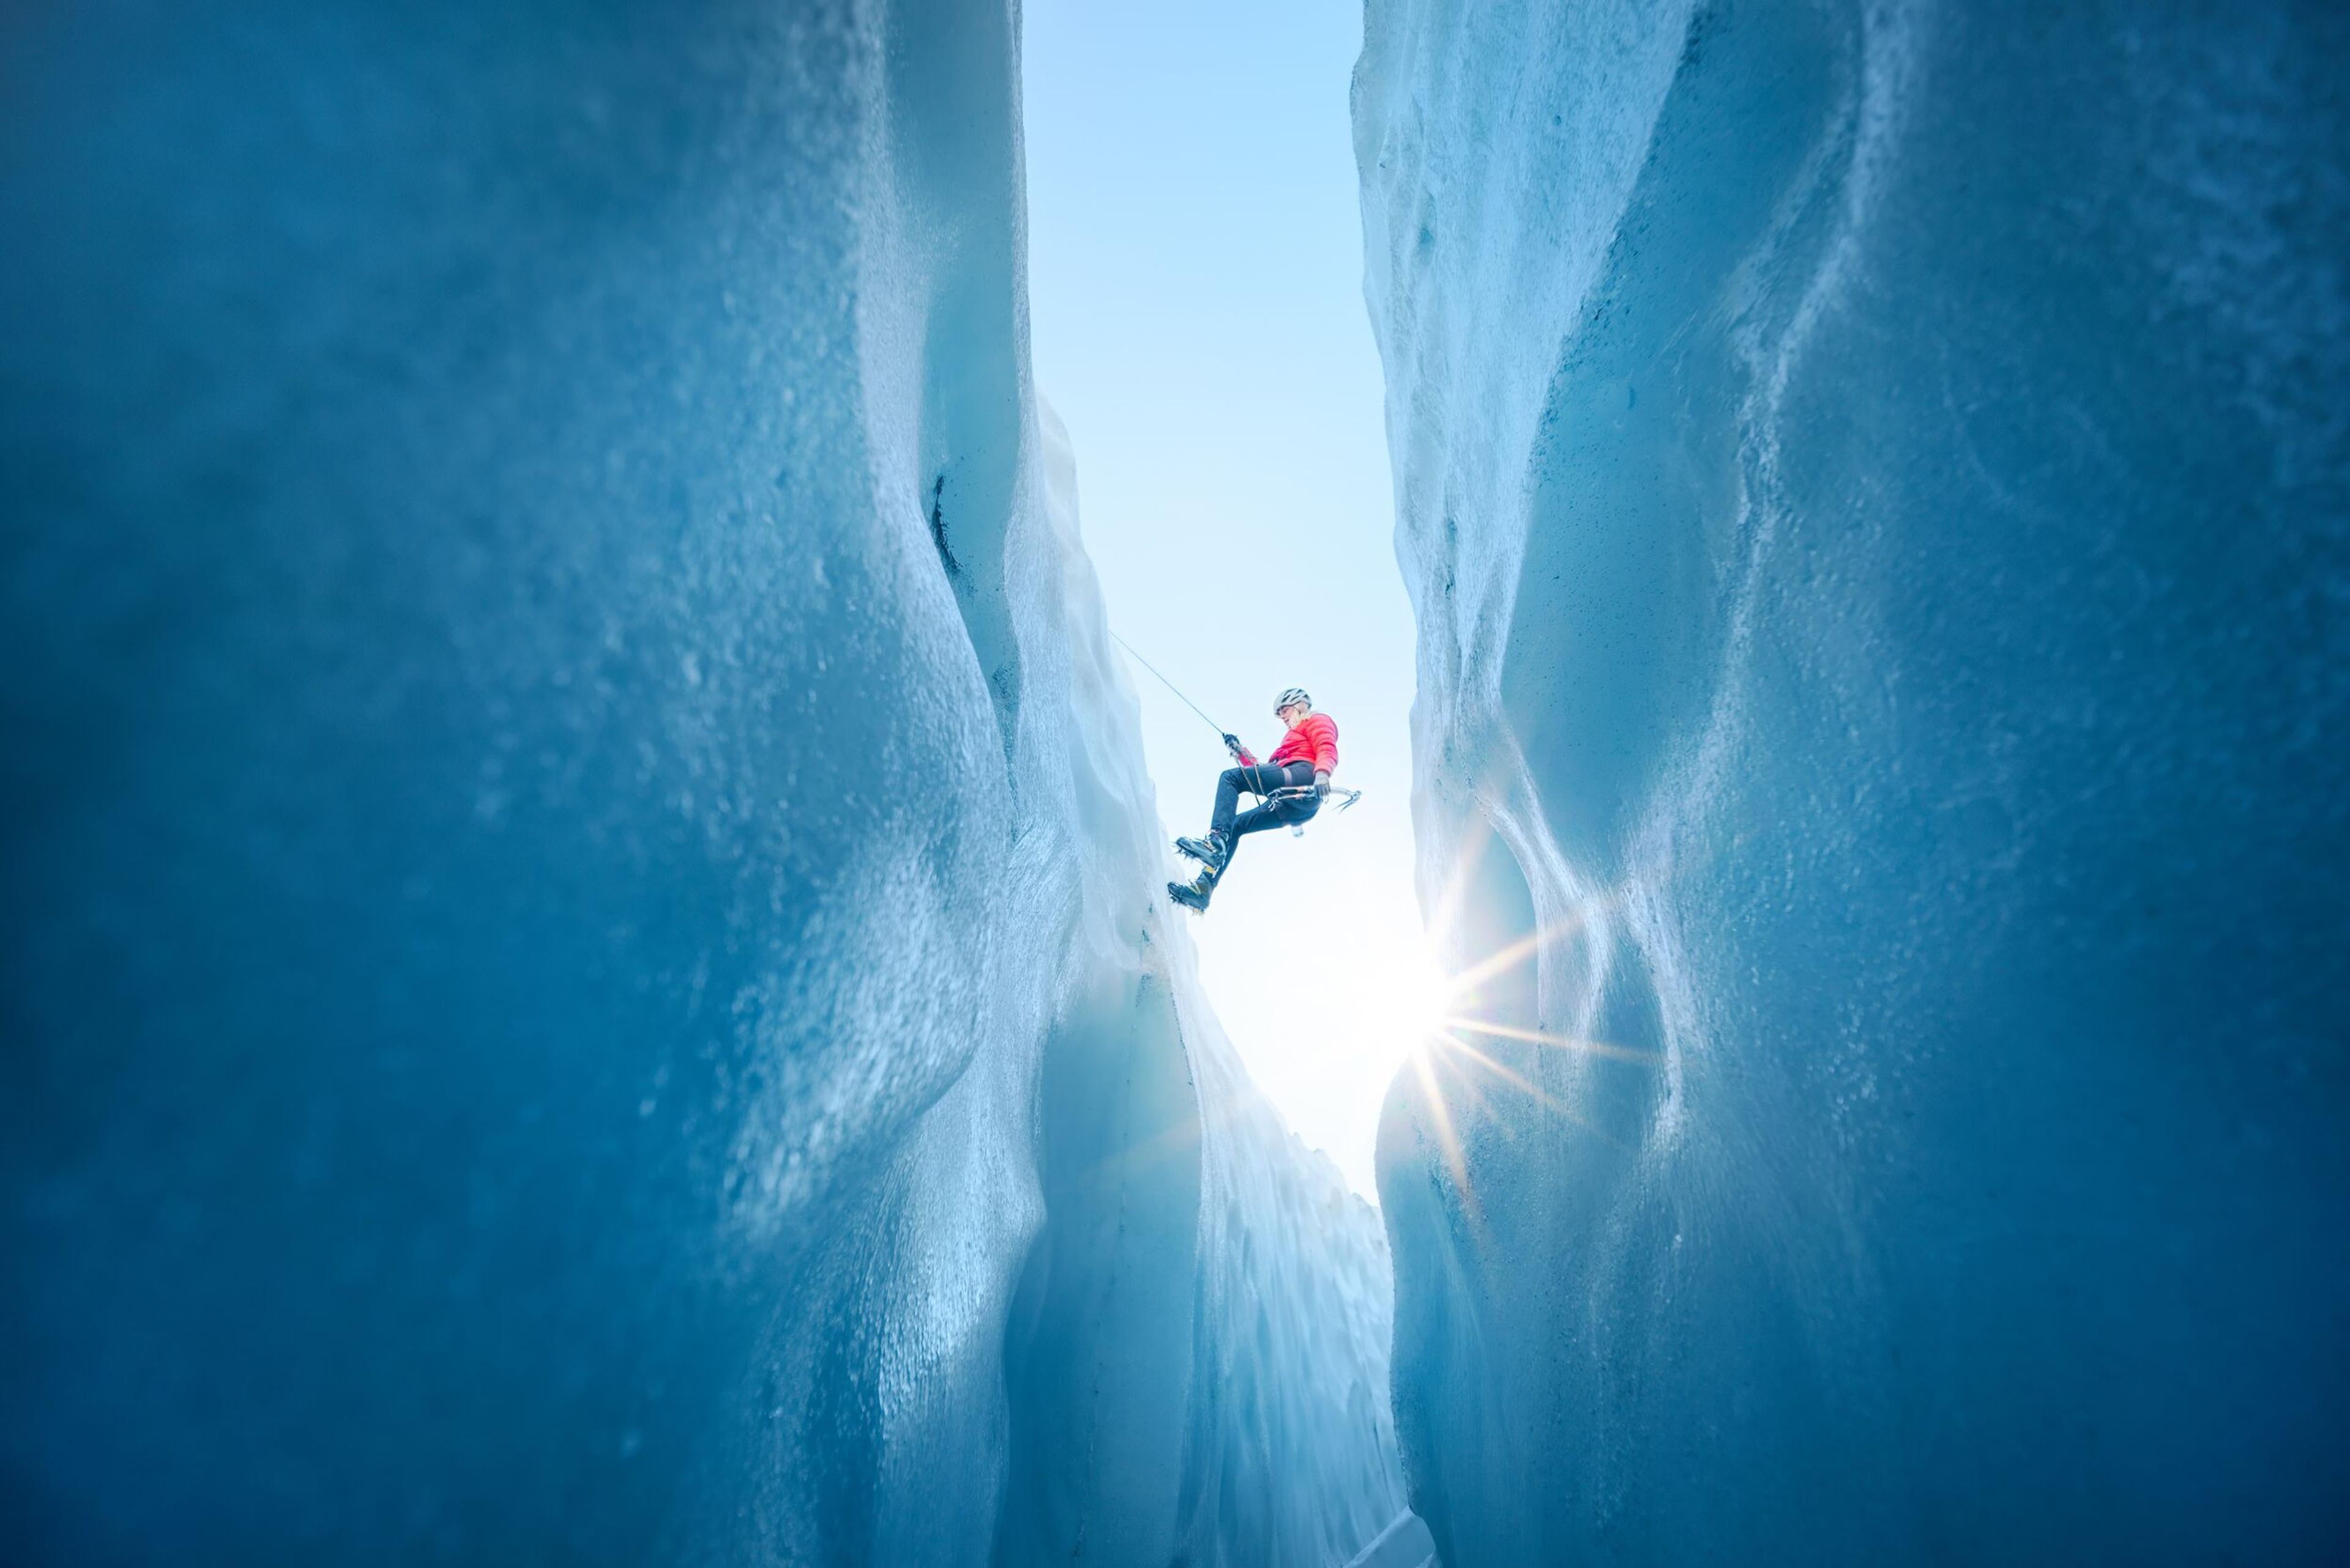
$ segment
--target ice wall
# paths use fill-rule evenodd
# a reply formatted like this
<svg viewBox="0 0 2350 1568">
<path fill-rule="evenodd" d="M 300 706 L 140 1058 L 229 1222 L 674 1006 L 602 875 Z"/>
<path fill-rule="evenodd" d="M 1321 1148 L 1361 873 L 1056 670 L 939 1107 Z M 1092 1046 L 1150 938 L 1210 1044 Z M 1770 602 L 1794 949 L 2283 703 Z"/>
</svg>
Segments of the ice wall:
<svg viewBox="0 0 2350 1568">
<path fill-rule="evenodd" d="M 1396 1415 L 1411 1495 L 1454 1568 L 1538 1563 L 2320 1562 L 2350 1535 L 2350 1462 L 2340 1441 L 2350 1288 L 2344 1045 L 2350 545 L 2350 137 L 2345 14 L 2320 5 L 1370 2 L 1355 97 L 1372 315 L 1386 364 L 1401 557 L 1420 626 L 1417 740 L 1423 895 L 1488 1025 L 1398 1084 L 1381 1132 L 1381 1189 L 1397 1262 Z"/>
<path fill-rule="evenodd" d="M 1385 1255 L 1374 1218 L 1288 1142 L 1233 1072 L 1167 914 L 1134 714 L 1077 541 L 1071 461 L 1026 372 L 1014 17 L 983 3 L 19 5 L 0 21 L 0 578 L 6 768 L 0 1488 L 11 1561 L 1019 1563 L 1011 1503 L 1048 1490 L 1091 1526 L 1235 1564 L 1305 1541 L 1359 1545 L 1399 1502 L 1384 1414 Z M 1082 1419 L 1177 1459 L 1166 1470 L 1030 1475 L 1040 1438 L 1079 1421 L 1035 1367 L 1092 1357 L 1137 1385 L 1088 1386 Z M 1131 1299 L 1079 1299 L 1064 1238 L 1112 1231 L 1085 1260 L 1121 1289 L 1147 1267 L 1179 1314 L 1130 1327 Z M 1155 1228 L 1124 1235 L 1124 1195 L 1149 1184 Z"/>
</svg>

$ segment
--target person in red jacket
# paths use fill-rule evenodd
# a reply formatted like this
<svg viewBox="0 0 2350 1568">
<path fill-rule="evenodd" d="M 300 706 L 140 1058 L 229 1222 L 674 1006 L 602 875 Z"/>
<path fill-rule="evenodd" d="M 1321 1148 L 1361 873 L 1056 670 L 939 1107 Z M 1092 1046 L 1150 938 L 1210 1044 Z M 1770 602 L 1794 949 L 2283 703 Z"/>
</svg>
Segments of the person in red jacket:
<svg viewBox="0 0 2350 1568">
<path fill-rule="evenodd" d="M 1327 715 L 1315 712 L 1309 693 L 1293 686 L 1277 697 L 1275 714 L 1288 728 L 1269 761 L 1261 763 L 1233 734 L 1222 738 L 1239 764 L 1220 774 L 1209 834 L 1203 838 L 1178 838 L 1176 847 L 1203 867 L 1194 883 L 1169 883 L 1170 897 L 1188 908 L 1204 912 L 1214 888 L 1228 867 L 1243 836 L 1274 826 L 1302 823 L 1315 815 L 1329 791 L 1331 776 L 1337 765 L 1336 726 Z M 1243 792 L 1264 797 L 1264 803 L 1237 815 L 1238 798 Z"/>
</svg>

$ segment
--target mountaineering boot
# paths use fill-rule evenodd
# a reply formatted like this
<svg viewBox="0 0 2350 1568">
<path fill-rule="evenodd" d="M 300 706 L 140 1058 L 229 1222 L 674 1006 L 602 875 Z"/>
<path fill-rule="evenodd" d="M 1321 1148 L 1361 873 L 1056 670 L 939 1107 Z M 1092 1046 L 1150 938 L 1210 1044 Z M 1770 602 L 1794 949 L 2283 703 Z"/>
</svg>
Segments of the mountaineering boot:
<svg viewBox="0 0 2350 1568">
<path fill-rule="evenodd" d="M 1169 882 L 1168 888 L 1170 898 L 1179 905 L 1201 913 L 1206 912 L 1218 877 L 1213 868 L 1202 871 L 1193 883 Z"/>
<path fill-rule="evenodd" d="M 1180 853 L 1202 864 L 1213 872 L 1220 872 L 1230 860 L 1230 844 L 1223 834 L 1212 831 L 1203 838 L 1179 837 L 1174 845 Z"/>
</svg>

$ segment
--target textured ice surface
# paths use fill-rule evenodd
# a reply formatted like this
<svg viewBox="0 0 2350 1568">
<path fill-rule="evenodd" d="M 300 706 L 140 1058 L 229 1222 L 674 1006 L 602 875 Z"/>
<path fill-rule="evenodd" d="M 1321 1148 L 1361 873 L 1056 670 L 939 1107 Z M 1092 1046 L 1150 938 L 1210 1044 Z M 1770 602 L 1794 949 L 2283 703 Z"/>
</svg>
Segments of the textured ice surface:
<svg viewBox="0 0 2350 1568">
<path fill-rule="evenodd" d="M 1133 711 L 1077 542 L 1072 465 L 1026 377 L 1014 20 L 989 5 L 232 5 L 15 7 L 0 24 L 0 471 L 6 473 L 0 655 L 7 672 L 1 1491 L 11 1561 L 1008 1563 L 1114 1541 L 1140 1563 L 1343 1560 L 1400 1506 L 1385 1414 L 1386 1260 L 1375 1217 L 1288 1138 L 1238 1075 L 1153 888 L 1163 874 Z"/>
<path fill-rule="evenodd" d="M 1557 1040 L 1474 1039 L 1538 1098 L 1455 1052 L 1399 1085 L 1382 1129 L 1381 1189 L 1398 1268 L 1397 1421 L 1412 1495 L 1454 1568 L 1539 1563 L 2296 1562 L 2334 1559 L 2350 1527 L 2345 1023 L 2350 418 L 2350 38 L 2339 6 L 1371 3 L 1355 98 L 1373 317 L 1388 369 L 1400 551 L 1419 620 L 1419 776 L 1423 898 L 1463 963 L 1534 940 L 1476 1002 L 1493 1023 Z"/>
</svg>

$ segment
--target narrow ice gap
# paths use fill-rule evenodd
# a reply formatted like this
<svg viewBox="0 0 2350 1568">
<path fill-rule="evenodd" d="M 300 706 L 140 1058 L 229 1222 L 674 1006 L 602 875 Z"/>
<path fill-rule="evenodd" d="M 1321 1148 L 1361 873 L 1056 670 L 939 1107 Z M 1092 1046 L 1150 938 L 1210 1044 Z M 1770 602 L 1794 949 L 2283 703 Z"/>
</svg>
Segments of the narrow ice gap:
<svg viewBox="0 0 2350 1568">
<path fill-rule="evenodd" d="M 1355 1191 L 1377 1202 L 1371 1153 L 1382 1096 L 1441 1006 L 1414 892 L 1409 714 L 1413 681 L 1413 626 L 1395 555 L 1379 365 L 1363 298 L 1359 187 L 1346 109 L 1361 17 L 1346 5 L 1116 8 L 1048 0 L 1023 12 L 1031 337 L 1037 383 L 1071 431 L 1087 545 L 1113 626 L 1182 691 L 1263 756 L 1282 734 L 1271 701 L 1283 688 L 1304 686 L 1341 727 L 1341 784 L 1365 791 L 1362 804 L 1306 828 L 1253 836 L 1207 918 L 1190 921 L 1204 986 L 1252 1076 L 1303 1140 L 1334 1158 Z M 1227 763 L 1214 730 L 1142 669 L 1130 667 L 1164 837 L 1204 832 L 1216 774 Z M 1170 877 L 1195 869 L 1170 854 Z"/>
<path fill-rule="evenodd" d="M 2054 7 L 2023 0 L 1218 0 L 1161 7 L 1066 0 L 32 2 L 0 8 L 0 669 L 8 672 L 0 838 L 0 1511 L 8 1563 L 764 1568 L 1428 1568 L 2328 1563 L 2350 1537 L 2350 1090 L 2342 954 L 2350 948 L 2350 9 L 2282 0 Z M 1121 653 L 1115 629 L 1262 753 L 1286 686 L 1336 719 L 1353 814 L 1252 842 L 1203 918 L 1163 892 L 1222 762 L 1212 731 Z"/>
</svg>

